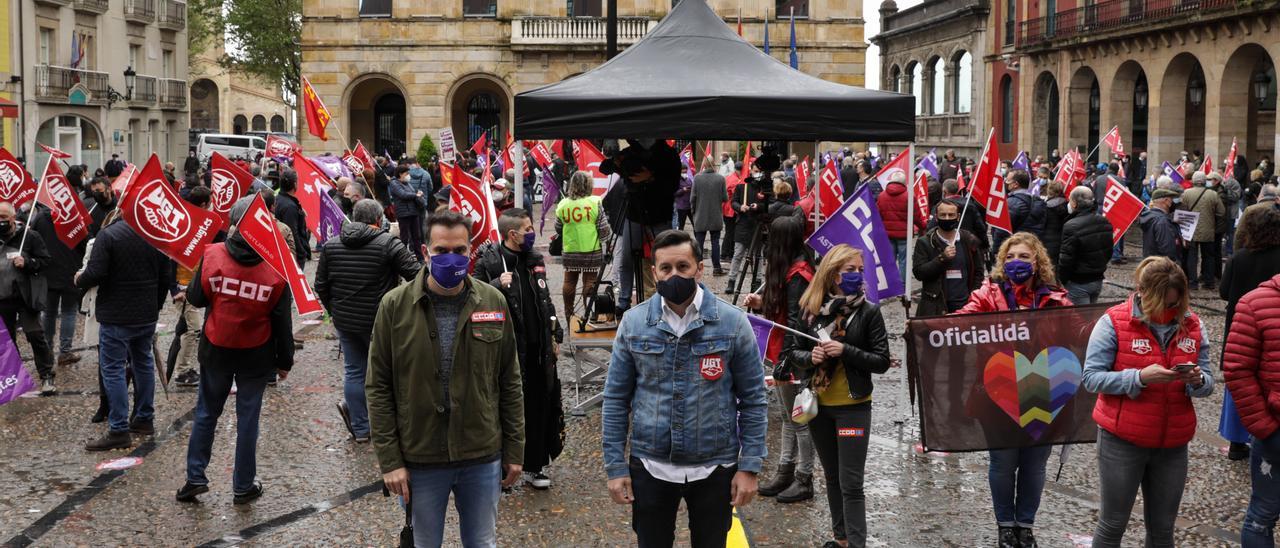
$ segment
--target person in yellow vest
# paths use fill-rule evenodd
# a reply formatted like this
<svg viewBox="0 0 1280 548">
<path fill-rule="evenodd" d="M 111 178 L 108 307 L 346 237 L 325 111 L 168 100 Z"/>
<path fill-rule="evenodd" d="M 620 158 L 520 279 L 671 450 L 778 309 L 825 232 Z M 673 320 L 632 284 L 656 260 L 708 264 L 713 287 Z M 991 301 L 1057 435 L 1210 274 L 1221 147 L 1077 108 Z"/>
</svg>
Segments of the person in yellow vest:
<svg viewBox="0 0 1280 548">
<path fill-rule="evenodd" d="M 600 197 L 593 195 L 593 180 L 591 174 L 578 170 L 568 180 L 567 198 L 560 201 L 556 209 L 556 230 L 562 234 L 564 277 L 562 288 L 565 315 L 573 315 L 576 288 L 580 275 L 583 282 L 584 306 L 594 290 L 597 274 L 604 263 L 604 255 L 601 242 L 610 236 L 611 232 L 602 210 Z"/>
</svg>

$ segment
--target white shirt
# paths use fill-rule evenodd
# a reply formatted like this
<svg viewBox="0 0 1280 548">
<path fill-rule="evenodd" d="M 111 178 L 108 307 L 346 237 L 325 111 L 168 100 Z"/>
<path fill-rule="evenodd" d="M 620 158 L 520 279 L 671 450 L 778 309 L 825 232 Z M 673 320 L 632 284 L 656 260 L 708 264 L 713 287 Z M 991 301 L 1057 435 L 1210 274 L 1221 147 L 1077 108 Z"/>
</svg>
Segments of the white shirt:
<svg viewBox="0 0 1280 548">
<path fill-rule="evenodd" d="M 641 461 L 648 473 L 657 479 L 671 483 L 682 484 L 689 482 L 702 480 L 710 476 L 718 465 L 692 466 L 683 466 L 655 460 L 642 458 Z M 703 289 L 698 285 L 692 301 L 682 317 L 669 307 L 664 298 L 661 302 L 662 314 L 662 320 L 668 324 L 677 337 L 682 337 L 694 321 L 700 317 L 698 308 L 704 298 Z"/>
</svg>

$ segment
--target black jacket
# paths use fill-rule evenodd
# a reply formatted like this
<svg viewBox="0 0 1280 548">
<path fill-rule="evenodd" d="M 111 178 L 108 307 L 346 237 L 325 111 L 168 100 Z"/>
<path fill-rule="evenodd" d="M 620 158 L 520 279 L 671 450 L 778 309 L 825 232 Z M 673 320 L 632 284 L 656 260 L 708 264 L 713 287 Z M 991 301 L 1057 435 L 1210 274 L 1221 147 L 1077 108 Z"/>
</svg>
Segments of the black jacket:
<svg viewBox="0 0 1280 548">
<path fill-rule="evenodd" d="M 625 190 L 625 216 L 627 220 L 647 226 L 669 224 L 674 212 L 674 195 L 680 184 L 681 176 L 678 153 L 660 139 L 645 152 L 644 165 L 650 170 L 652 177 L 648 182 L 634 183 L 622 177 L 620 182 Z M 618 172 L 621 177 L 621 167 L 614 164 L 614 158 L 608 158 L 600 165 L 601 171 L 606 174 Z"/>
<path fill-rule="evenodd" d="M 1149 208 L 1142 213 L 1138 221 L 1143 233 L 1143 256 L 1148 257 L 1156 255 L 1168 257 L 1177 263 L 1181 263 L 1183 250 L 1185 244 L 1182 238 L 1179 225 L 1174 221 L 1171 213 L 1167 213 L 1155 208 Z"/>
<path fill-rule="evenodd" d="M 1106 218 L 1098 213 L 1096 205 L 1077 210 L 1069 216 L 1062 230 L 1062 241 L 1056 264 L 1059 283 L 1089 283 L 1098 281 L 1103 279 L 1112 255 L 1113 246 L 1112 225 Z"/>
<path fill-rule="evenodd" d="M 90 219 L 88 230 L 88 239 L 96 238 L 102 224 L 109 213 L 117 207 L 117 201 L 114 197 L 107 204 L 100 204 L 88 193 L 86 193 L 82 200 L 83 205 L 89 213 Z"/>
<path fill-rule="evenodd" d="M 383 229 L 376 229 L 364 223 L 345 222 L 339 234 L 324 243 L 316 269 L 314 288 L 317 296 L 332 317 L 336 328 L 342 331 L 368 336 L 372 331 L 374 318 L 381 300 L 386 293 L 400 284 L 400 280 L 413 280 L 422 266 L 402 242 Z"/>
<path fill-rule="evenodd" d="M 769 213 L 770 205 L 773 200 L 773 195 L 770 185 L 770 179 L 763 177 L 759 179 L 748 179 L 736 187 L 730 199 L 730 204 L 736 213 L 736 221 L 734 227 L 734 242 L 749 246 L 758 226 L 769 223 Z M 745 203 L 747 207 L 757 205 L 755 210 L 744 213 L 741 209 Z"/>
<path fill-rule="evenodd" d="M 202 367 L 209 367 L 241 373 L 259 373 L 267 376 L 278 369 L 287 371 L 291 370 L 293 364 L 294 346 L 292 327 L 292 298 L 288 285 L 270 313 L 270 336 L 266 342 L 258 347 L 243 349 L 221 347 L 214 345 L 201 333 L 197 358 Z M 246 266 L 260 265 L 264 260 L 236 233 L 227 239 L 225 245 L 228 253 L 236 262 Z M 210 306 L 210 299 L 204 294 L 201 268 L 197 267 L 187 291 L 187 301 L 192 306 L 203 308 Z M 204 321 L 208 321 L 207 310 Z"/>
<path fill-rule="evenodd" d="M 516 334 L 517 351 L 523 370 L 528 371 L 535 367 L 554 379 L 556 359 L 552 342 L 558 343 L 563 341 L 563 333 L 546 281 L 546 269 L 543 256 L 535 251 L 526 252 L 524 260 L 528 271 L 522 272 L 512 271 L 513 279 L 510 287 L 503 287 L 499 280 L 501 276 L 514 261 L 512 251 L 503 261 L 501 244 L 492 243 L 482 246 L 475 262 L 473 277 L 498 289 L 506 297 Z M 527 343 L 522 335 L 524 318 L 528 314 L 534 314 L 545 323 L 541 332 L 540 346 L 542 350 L 539 363 L 529 363 L 526 349 Z M 526 277 L 536 295 L 535 303 L 521 302 L 518 284 L 523 283 L 522 277 Z"/>
<path fill-rule="evenodd" d="M 23 302 L 26 306 L 38 311 L 43 311 L 47 298 L 47 281 L 43 271 L 49 266 L 51 257 L 40 234 L 32 230 L 28 235 L 24 246 L 22 242 L 23 228 L 14 222 L 14 228 L 9 236 L 0 236 L 0 247 L 9 248 L 4 251 L 16 251 L 19 245 L 23 245 L 24 266 L 19 271 L 20 276 L 17 284 Z M 3 256 L 0 256 L 0 260 L 11 260 Z"/>
<path fill-rule="evenodd" d="M 850 396 L 855 399 L 865 398 L 873 393 L 872 373 L 883 374 L 890 368 L 890 357 L 887 332 L 879 307 L 865 301 L 856 311 L 841 340 L 845 344 L 841 359 L 850 388 Z M 788 333 L 784 337 L 782 356 L 793 369 L 809 377 L 816 366 L 811 362 L 811 350 L 816 344 L 808 339 Z M 800 319 L 789 327 L 816 337 L 816 330 L 823 323 L 820 318 L 806 320 Z"/>
<path fill-rule="evenodd" d="M 167 296 L 170 260 L 149 244 L 125 222 L 118 221 L 102 229 L 95 240 L 88 263 L 75 284 L 80 289 L 99 288 L 96 300 L 96 313 L 98 321 L 105 324 L 136 326 L 155 323 Z"/>
<path fill-rule="evenodd" d="M 1019 191 L 1009 194 L 1007 199 L 1011 224 L 1014 232 L 1029 232 L 1034 234 L 1043 241 L 1044 237 L 1046 209 L 1044 201 L 1028 192 Z"/>
<path fill-rule="evenodd" d="M 991 246 L 991 241 L 989 235 L 989 229 L 985 215 L 986 211 L 984 207 L 970 197 L 966 196 L 962 198 L 952 198 L 961 204 L 962 208 L 966 208 L 960 229 L 968 232 L 978 239 L 978 247 L 984 257 Z M 931 220 L 930 226 L 934 225 Z"/>
<path fill-rule="evenodd" d="M 282 192 L 277 194 L 274 209 L 276 218 L 290 228 L 294 235 L 295 249 L 293 250 L 295 258 L 299 264 L 311 258 L 310 239 L 305 217 L 305 213 L 296 197 Z"/>
<path fill-rule="evenodd" d="M 1239 248 L 1227 262 L 1219 287 L 1220 296 L 1227 304 L 1224 332 L 1229 333 L 1236 305 L 1243 296 L 1257 287 L 1262 283 L 1280 273 L 1280 246 L 1254 250 Z"/>
<path fill-rule="evenodd" d="M 197 157 L 193 155 L 189 155 L 184 162 L 184 174 L 192 174 L 196 173 L 199 169 L 200 165 L 200 161 Z"/>
<path fill-rule="evenodd" d="M 917 239 L 912 257 L 912 273 L 921 283 L 921 296 L 915 312 L 915 316 L 936 316 L 948 314 L 945 276 L 951 261 L 944 258 L 941 253 L 945 248 L 937 235 L 937 228 L 932 228 L 922 237 Z M 964 253 L 968 268 L 967 277 L 967 285 L 970 293 L 982 284 L 985 270 L 978 239 L 966 230 L 960 228 L 960 237 L 957 243 L 957 254 Z"/>
<path fill-rule="evenodd" d="M 1065 223 L 1068 218 L 1067 201 L 1060 197 L 1055 197 L 1044 203 L 1044 226 L 1041 239 L 1052 261 L 1056 265 L 1064 235 L 1063 231 Z"/>
<path fill-rule="evenodd" d="M 41 274 L 47 281 L 48 290 L 65 290 L 73 287 L 73 276 L 82 266 L 88 238 L 84 239 L 73 249 L 68 247 L 57 237 L 57 233 L 52 220 L 50 210 L 41 204 L 32 221 L 32 231 L 40 236 L 43 240 L 50 256 L 50 261 L 41 269 Z"/>
</svg>

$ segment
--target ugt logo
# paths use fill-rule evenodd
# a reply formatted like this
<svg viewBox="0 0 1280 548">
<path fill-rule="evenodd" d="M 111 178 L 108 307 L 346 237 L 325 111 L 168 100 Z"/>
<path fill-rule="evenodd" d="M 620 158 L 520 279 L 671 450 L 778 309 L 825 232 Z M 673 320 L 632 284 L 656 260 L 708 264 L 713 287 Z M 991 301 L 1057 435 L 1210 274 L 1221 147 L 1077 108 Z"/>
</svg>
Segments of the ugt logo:
<svg viewBox="0 0 1280 548">
<path fill-rule="evenodd" d="M 237 193 L 238 187 L 238 183 L 228 170 L 219 168 L 211 171 L 211 197 L 212 209 L 221 213 L 228 212 L 236 199 L 238 199 Z"/>
<path fill-rule="evenodd" d="M 149 187 L 142 192 L 142 198 L 135 202 L 134 217 L 140 221 L 139 228 L 148 236 L 156 240 L 167 242 L 175 242 L 189 231 L 191 220 L 187 213 L 171 199 L 170 195 L 165 193 L 161 183 L 159 179 L 148 182 Z"/>
<path fill-rule="evenodd" d="M 18 191 L 24 179 L 21 168 L 16 162 L 8 160 L 0 161 L 0 195 L 7 198 L 14 197 Z"/>
<path fill-rule="evenodd" d="M 64 176 L 60 174 L 50 174 L 47 183 L 47 187 L 54 206 L 51 210 L 53 219 L 57 224 L 64 224 L 76 217 L 76 198 Z"/>
</svg>

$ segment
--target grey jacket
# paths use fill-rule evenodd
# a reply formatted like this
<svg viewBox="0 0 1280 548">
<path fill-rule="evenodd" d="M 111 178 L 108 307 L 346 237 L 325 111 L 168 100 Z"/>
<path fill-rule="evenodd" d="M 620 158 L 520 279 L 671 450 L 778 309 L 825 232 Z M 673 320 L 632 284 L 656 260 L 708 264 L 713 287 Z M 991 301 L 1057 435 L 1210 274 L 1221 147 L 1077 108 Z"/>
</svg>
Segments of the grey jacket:
<svg viewBox="0 0 1280 548">
<path fill-rule="evenodd" d="M 724 226 L 723 211 L 722 206 L 728 199 L 726 181 L 724 177 L 714 171 L 707 170 L 699 173 L 694 178 L 691 196 L 691 206 L 694 232 L 715 231 L 723 230 Z"/>
</svg>

